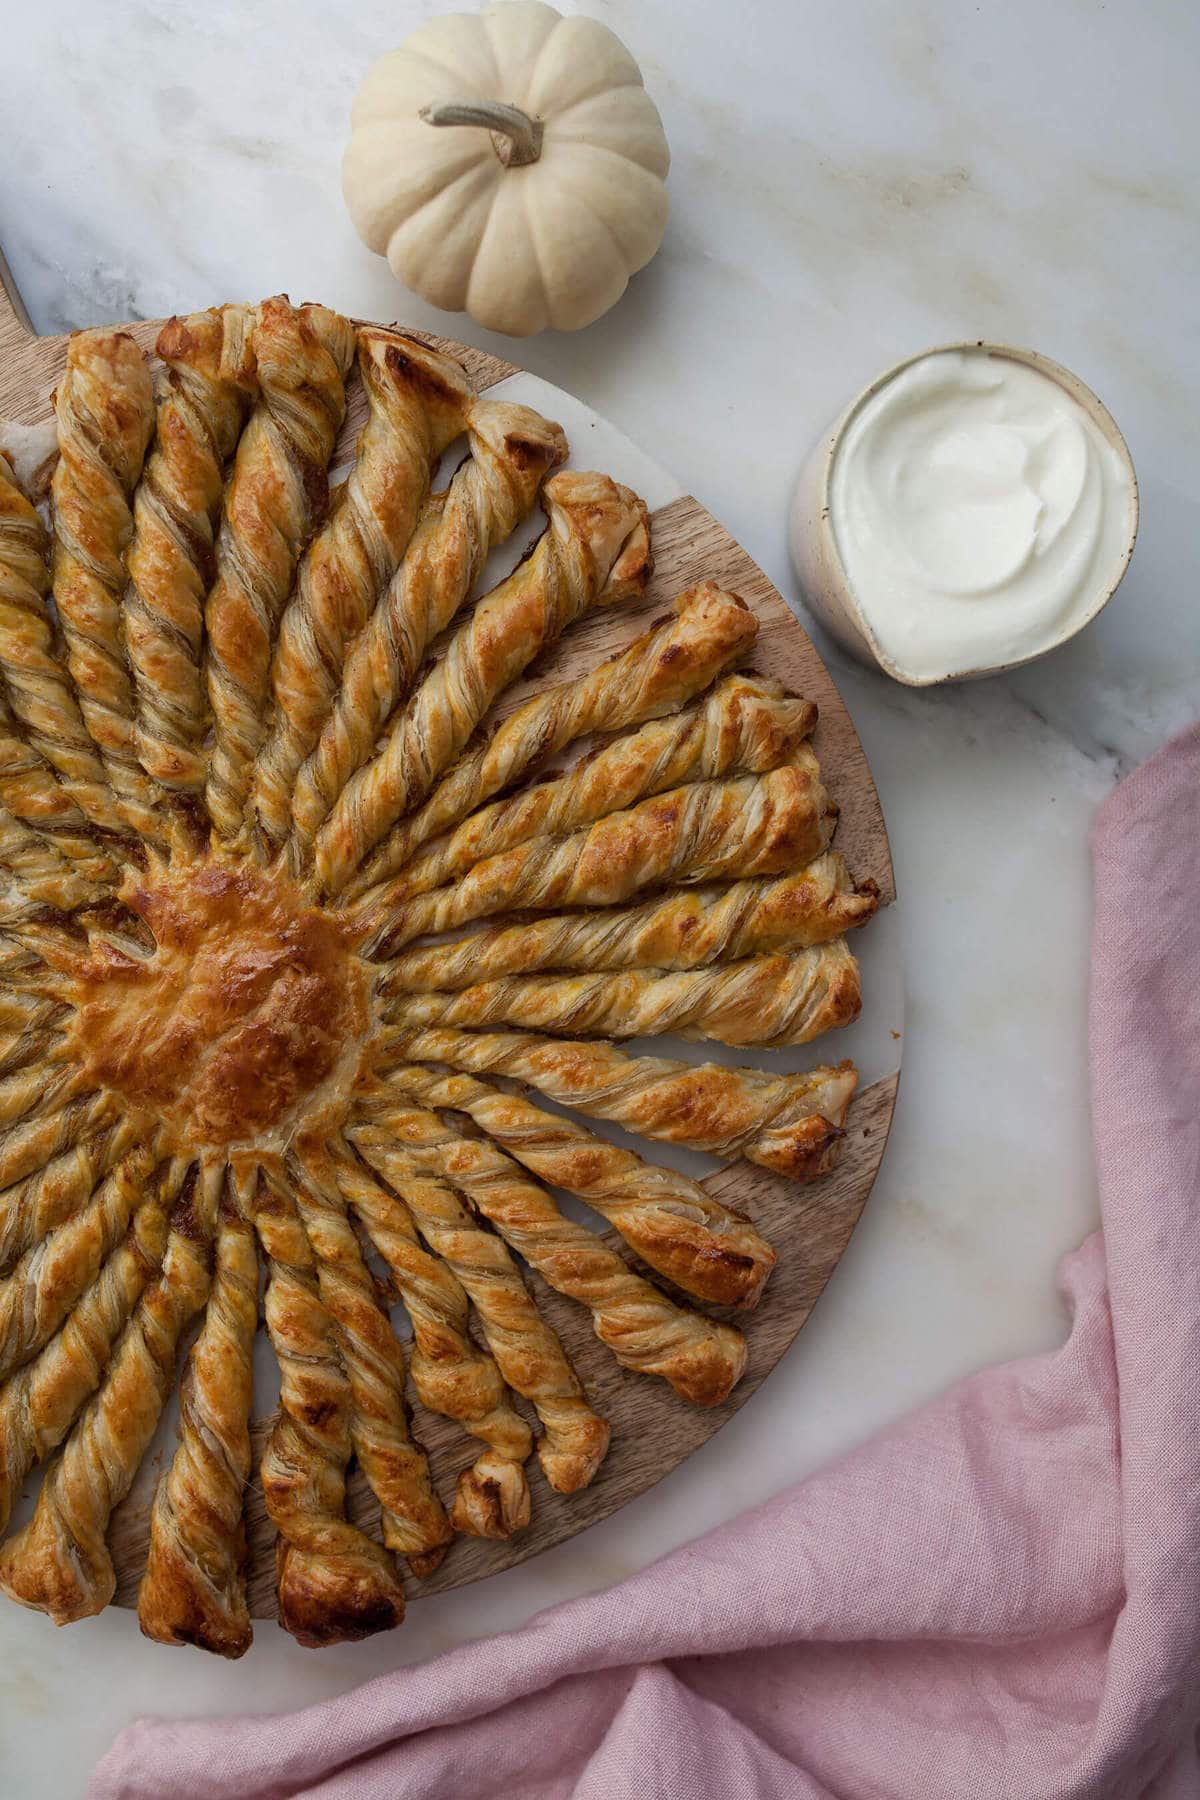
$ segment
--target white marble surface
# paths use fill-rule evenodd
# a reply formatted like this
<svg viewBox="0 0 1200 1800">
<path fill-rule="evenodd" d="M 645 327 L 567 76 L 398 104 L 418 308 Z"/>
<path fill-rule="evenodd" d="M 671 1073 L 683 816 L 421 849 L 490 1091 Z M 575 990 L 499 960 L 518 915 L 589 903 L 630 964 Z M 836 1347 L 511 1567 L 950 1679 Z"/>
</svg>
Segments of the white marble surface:
<svg viewBox="0 0 1200 1800">
<path fill-rule="evenodd" d="M 1200 358 L 1196 319 L 1199 14 L 1189 0 L 1012 0 L 1006 7 L 880 0 L 761 0 L 734 10 L 713 0 L 586 0 L 637 52 L 673 143 L 672 219 L 662 253 L 613 314 L 581 336 L 535 339 L 515 352 L 532 371 L 575 392 L 643 444 L 719 515 L 789 595 L 784 503 L 802 451 L 847 396 L 881 366 L 924 344 L 977 335 L 1034 345 L 1072 366 L 1100 392 L 1126 432 L 1142 482 L 1142 537 L 1127 584 L 1101 621 L 1066 651 L 1007 680 L 930 693 L 904 692 L 829 655 L 878 775 L 896 853 L 909 993 L 903 1093 L 894 1134 L 867 1216 L 812 1324 L 765 1390 L 702 1455 L 608 1525 L 508 1576 L 418 1606 L 395 1638 L 317 1656 L 270 1629 L 234 1669 L 143 1644 L 131 1616 L 114 1613 L 57 1635 L 42 1618 L 0 1608 L 0 1797 L 74 1796 L 117 1727 L 137 1713 L 284 1707 L 343 1690 L 368 1675 L 524 1619 L 544 1604 L 609 1581 L 809 1470 L 968 1369 L 1060 1338 L 1053 1265 L 1095 1215 L 1084 1061 L 1090 818 L 1115 777 L 1200 711 L 1196 485 Z M 168 311 L 277 289 L 511 348 L 407 299 L 355 239 L 339 201 L 338 166 L 350 92 L 368 60 L 437 8 L 424 0 L 309 1 L 57 0 L 38 8 L 0 0 L 5 39 L 0 238 L 41 330 Z"/>
</svg>

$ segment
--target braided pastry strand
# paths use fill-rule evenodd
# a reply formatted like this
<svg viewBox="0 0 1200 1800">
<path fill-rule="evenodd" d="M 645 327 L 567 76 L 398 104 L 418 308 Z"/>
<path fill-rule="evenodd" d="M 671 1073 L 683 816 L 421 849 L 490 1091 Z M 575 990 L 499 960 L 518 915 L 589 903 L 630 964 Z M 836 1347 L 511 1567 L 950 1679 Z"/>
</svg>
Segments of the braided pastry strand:
<svg viewBox="0 0 1200 1800">
<path fill-rule="evenodd" d="M 94 1192 L 98 1183 L 149 1133 L 149 1122 L 135 1114 L 84 1135 L 22 1180 L 0 1192 L 0 1272 L 7 1269 L 53 1229 L 73 1218 Z"/>
<path fill-rule="evenodd" d="M 652 568 L 646 507 L 639 497 L 602 474 L 559 470 L 541 490 L 548 528 L 513 574 L 479 602 L 470 618 L 457 629 L 442 657 L 387 729 L 381 751 L 349 783 L 315 839 L 315 859 L 334 888 L 341 885 L 399 818 L 420 803 L 455 758 L 497 696 L 573 622 L 594 606 L 620 603 L 643 592 Z"/>
<path fill-rule="evenodd" d="M 7 984 L 32 992 L 44 992 L 41 979 L 48 973 L 40 955 L 14 936 L 7 928 L 0 929 L 0 978 Z"/>
<path fill-rule="evenodd" d="M 302 1644 L 311 1647 L 359 1639 L 400 1624 L 405 1611 L 404 1590 L 388 1553 L 346 1518 L 346 1473 L 351 1457 L 351 1389 L 335 1345 L 333 1323 L 319 1293 L 313 1255 L 294 1203 L 282 1185 L 259 1176 L 248 1203 L 268 1267 L 265 1319 L 281 1373 L 280 1410 L 263 1455 L 260 1474 L 268 1513 L 277 1531 L 277 1585 L 280 1623 Z"/>
<path fill-rule="evenodd" d="M 216 578 L 205 605 L 206 650 L 205 675 L 215 732 L 205 792 L 205 805 L 220 839 L 230 840 L 239 832 L 254 759 L 262 740 L 272 649 L 301 551 L 329 507 L 328 466 L 345 412 L 344 379 L 354 353 L 354 328 L 345 318 L 317 305 L 293 309 L 284 295 L 262 302 L 256 312 L 252 344 L 258 375 L 258 398 L 239 441 L 217 541 Z"/>
<path fill-rule="evenodd" d="M 415 529 L 437 459 L 464 427 L 475 394 L 460 365 L 400 333 L 368 327 L 358 333 L 358 362 L 369 405 L 368 421 L 359 438 L 354 465 L 327 523 L 301 561 L 294 593 L 282 617 L 271 673 L 274 722 L 255 767 L 250 810 L 265 843 L 278 848 L 290 833 L 292 791 L 298 770 L 315 745 L 338 691 L 346 648 L 362 628 L 397 567 Z"/>
<path fill-rule="evenodd" d="M 159 792 L 138 763 L 134 741 L 135 697 L 126 658 L 122 604 L 128 580 L 123 558 L 132 533 L 131 503 L 154 424 L 153 392 L 147 364 L 135 341 L 125 333 L 93 330 L 74 333 L 68 343 L 66 367 L 54 397 L 59 453 L 51 488 L 54 527 L 53 596 L 64 637 L 66 656 L 84 722 L 99 751 L 113 794 L 118 819 L 95 818 L 94 823 L 119 827 L 121 821 L 151 845 L 164 842 L 163 821 L 155 809 Z"/>
<path fill-rule="evenodd" d="M 504 1378 L 516 1393 L 531 1401 L 545 1430 L 537 1445 L 538 1458 L 549 1485 L 559 1492 L 572 1493 L 590 1484 L 608 1449 L 609 1425 L 592 1410 L 557 1334 L 538 1312 L 502 1239 L 479 1225 L 452 1187 L 422 1165 L 431 1129 L 440 1136 L 441 1124 L 398 1092 L 388 1092 L 372 1103 L 370 1120 L 351 1126 L 346 1134 L 367 1163 L 404 1201 L 429 1249 L 444 1260 L 474 1303 L 489 1348 Z"/>
<path fill-rule="evenodd" d="M 394 1046 L 406 1062 L 437 1063 L 477 1075 L 510 1077 L 533 1087 L 549 1099 L 656 1140 L 680 1144 L 728 1159 L 743 1158 L 793 1180 L 807 1181 L 830 1172 L 858 1078 L 852 1062 L 786 1076 L 710 1063 L 696 1066 L 655 1056 L 633 1056 L 599 1040 L 569 1041 L 517 1032 L 491 1033 L 434 1027 L 399 1037 Z"/>
<path fill-rule="evenodd" d="M 634 907 L 553 915 L 518 924 L 493 926 L 452 941 L 403 951 L 383 969 L 377 990 L 384 998 L 406 991 L 458 991 L 481 982 L 545 971 L 589 973 L 626 968 L 644 968 L 662 972 L 736 961 L 763 952 L 806 948 L 836 938 L 866 922 L 878 908 L 878 890 L 874 881 L 854 882 L 841 856 L 829 851 L 795 874 L 773 879 L 747 879 L 725 886 L 697 887 L 653 897 Z"/>
<path fill-rule="evenodd" d="M 24 1120 L 43 1116 L 69 1100 L 78 1092 L 79 1073 L 72 1069 L 55 1069 L 49 1079 L 43 1070 L 23 1070 L 0 1081 L 0 1133 Z"/>
<path fill-rule="evenodd" d="M 45 1460 L 65 1438 L 86 1400 L 97 1389 L 114 1348 L 147 1284 L 161 1265 L 167 1237 L 167 1209 L 160 1191 L 152 1188 L 137 1209 L 124 1237 L 61 1328 L 40 1353 L 0 1390 L 0 1539 L 4 1535 L 14 1502 L 27 1473 Z"/>
<path fill-rule="evenodd" d="M 532 509 L 544 475 L 567 459 L 567 443 L 561 427 L 520 405 L 487 399 L 474 401 L 467 420 L 470 454 L 455 473 L 447 489 L 430 498 L 388 590 L 347 654 L 341 687 L 317 745 L 298 776 L 292 806 L 295 842 L 306 851 L 343 789 L 371 755 L 379 732 L 395 707 L 408 696 L 429 644 L 445 629 L 476 584 L 491 548 L 506 540 Z M 323 882 L 330 874 L 323 865 L 317 871 Z"/>
<path fill-rule="evenodd" d="M 131 1219 L 144 1198 L 156 1164 L 155 1152 L 144 1146 L 131 1151 L 100 1184 L 85 1207 L 27 1250 L 0 1284 L 0 1382 L 43 1349 L 94 1280 L 111 1252 L 128 1230 Z"/>
<path fill-rule="evenodd" d="M 99 755 L 83 719 L 76 693 L 59 654 L 46 599 L 52 581 L 47 556 L 51 543 L 38 513 L 18 487 L 8 462 L 0 455 L 0 651 L 13 713 L 26 737 L 29 751 L 55 771 L 65 787 L 68 800 L 75 803 L 90 823 L 111 829 L 122 829 Z"/>
<path fill-rule="evenodd" d="M 756 1305 L 777 1259 L 774 1251 L 748 1220 L 711 1196 L 699 1183 L 671 1169 L 649 1164 L 634 1152 L 598 1137 L 573 1119 L 547 1113 L 522 1096 L 501 1092 L 469 1075 L 445 1074 L 409 1062 L 391 1068 L 388 1080 L 430 1108 L 464 1111 L 494 1140 L 542 1181 L 576 1195 L 606 1219 L 647 1265 L 696 1298 L 710 1303 L 750 1308 Z"/>
<path fill-rule="evenodd" d="M 549 1193 L 491 1141 L 466 1137 L 431 1110 L 415 1109 L 406 1117 L 405 1148 L 422 1169 L 459 1187 L 513 1249 L 544 1277 L 548 1284 L 588 1308 L 597 1335 L 627 1369 L 664 1378 L 682 1397 L 698 1405 L 716 1405 L 725 1400 L 745 1368 L 746 1350 L 741 1332 L 676 1304 L 633 1270 L 598 1235 L 564 1216 Z M 437 1077 L 429 1081 L 429 1098 L 437 1094 Z"/>
<path fill-rule="evenodd" d="M 181 1161 L 167 1167 L 167 1196 L 178 1194 L 160 1272 L 143 1293 L 115 1349 L 101 1385 L 67 1438 L 63 1451 L 46 1475 L 30 1522 L 0 1549 L 0 1588 L 22 1604 L 46 1612 L 59 1625 L 96 1614 L 112 1599 L 117 1580 L 105 1538 L 113 1511 L 127 1493 L 153 1436 L 174 1380 L 177 1349 L 184 1329 L 205 1303 L 210 1279 L 209 1247 L 200 1237 L 191 1206 L 191 1173 Z"/>
<path fill-rule="evenodd" d="M 168 321 L 157 338 L 156 351 L 169 373 L 158 405 L 155 440 L 134 497 L 124 615 L 126 642 L 136 685 L 135 750 L 144 769 L 167 789 L 195 794 L 203 789 L 207 762 L 201 750 L 209 719 L 201 659 L 205 596 L 215 576 L 214 536 L 223 496 L 225 464 L 233 453 L 256 388 L 252 307 L 228 305 Z"/>
<path fill-rule="evenodd" d="M 194 1645 L 232 1659 L 242 1655 L 252 1640 L 245 1585 L 244 1495 L 251 1468 L 250 1421 L 253 1397 L 253 1348 L 258 1322 L 258 1272 L 253 1231 L 224 1185 L 232 1176 L 215 1158 L 202 1165 L 200 1183 L 203 1230 L 215 1238 L 214 1270 L 201 1330 L 188 1357 L 180 1389 L 179 1442 L 168 1471 L 158 1480 L 152 1510 L 147 1564 L 137 1595 L 138 1620 L 144 1635 L 162 1643 Z"/>
<path fill-rule="evenodd" d="M 421 1246 L 416 1225 L 405 1203 L 375 1179 L 344 1144 L 336 1157 L 325 1154 L 342 1197 L 353 1209 L 391 1273 L 410 1318 L 414 1335 L 411 1369 L 419 1398 L 430 1410 L 457 1421 L 504 1458 L 524 1463 L 532 1448 L 532 1435 L 524 1419 L 509 1405 L 505 1385 L 493 1358 L 476 1346 L 469 1333 L 469 1303 L 466 1291 L 448 1266 Z M 304 1145 L 301 1152 L 306 1169 L 311 1167 L 311 1151 Z"/>
<path fill-rule="evenodd" d="M 532 1449 L 532 1433 L 523 1418 L 510 1406 L 506 1386 L 493 1358 L 474 1344 L 468 1329 L 468 1297 L 451 1269 L 421 1247 L 412 1215 L 402 1201 L 369 1175 L 364 1166 L 343 1143 L 336 1162 L 326 1150 L 325 1159 L 346 1202 L 353 1206 L 376 1250 L 388 1266 L 408 1312 L 415 1336 L 410 1366 L 419 1398 L 430 1410 L 456 1420 L 488 1446 L 472 1468 L 460 1473 L 451 1523 L 475 1536 L 508 1537 L 530 1521 L 530 1498 L 523 1466 Z"/>
<path fill-rule="evenodd" d="M 836 817 L 811 750 L 803 745 L 786 765 L 762 775 L 696 783 L 672 790 L 606 816 L 564 838 L 536 837 L 475 865 L 456 883 L 396 904 L 391 885 L 365 898 L 355 910 L 364 923 L 368 955 L 386 959 L 417 936 L 444 931 L 503 910 L 611 906 L 650 886 L 784 872 L 803 865 L 827 846 Z"/>
<path fill-rule="evenodd" d="M 405 1556 L 414 1575 L 429 1575 L 440 1565 L 454 1532 L 433 1485 L 425 1453 L 411 1437 L 404 1402 L 405 1368 L 402 1348 L 380 1303 L 332 1170 L 319 1148 L 310 1147 L 299 1179 L 291 1166 L 292 1194 L 314 1256 L 319 1294 L 333 1321 L 340 1356 L 351 1386 L 351 1436 L 355 1456 L 382 1508 L 383 1537 L 387 1548 Z"/>
<path fill-rule="evenodd" d="M 88 833 L 92 822 L 57 778 L 48 760 L 24 738 L 0 683 L 0 802 L 12 816 L 40 835 L 66 861 L 80 878 L 101 888 L 118 880 L 118 869 Z M 99 795 L 107 815 L 119 824 L 108 789 L 97 786 L 89 798 Z"/>
<path fill-rule="evenodd" d="M 393 998 L 383 1009 L 384 1021 L 410 1031 L 428 1023 L 474 1029 L 503 1025 L 564 1036 L 639 1037 L 673 1035 L 740 1046 L 778 1047 L 808 1043 L 825 1031 L 847 1025 L 857 1018 L 862 998 L 857 964 L 842 938 L 810 949 L 671 973 L 640 969 L 569 976 L 539 975 L 479 983 L 456 994 L 448 1003 L 434 993 Z"/>
<path fill-rule="evenodd" d="M 778 683 L 734 675 L 723 680 L 700 703 L 609 742 L 559 778 L 539 782 L 468 817 L 449 836 L 430 843 L 404 866 L 389 895 L 407 898 L 436 889 L 489 858 L 536 837 L 564 837 L 608 815 L 678 786 L 748 773 L 766 773 L 793 757 L 817 720 L 813 705 L 784 695 Z M 401 826 L 385 847 L 404 834 Z"/>
<path fill-rule="evenodd" d="M 39 834 L 0 805 L 0 861 L 4 890 L 0 903 L 0 919 L 10 924 L 34 917 L 46 906 L 65 913 L 100 900 L 103 891 L 72 866 L 55 844 Z"/>
<path fill-rule="evenodd" d="M 64 1028 L 68 1021 L 70 1009 L 65 1003 L 16 991 L 11 993 L 0 992 L 0 1077 L 28 1068 L 32 1063 L 48 1069 L 69 1055 Z"/>
<path fill-rule="evenodd" d="M 77 1092 L 76 1079 L 68 1072 L 55 1072 L 47 1082 L 46 1072 L 20 1071 L 21 1077 L 30 1076 L 45 1087 L 45 1097 L 0 1137 L 0 1189 L 6 1189 L 40 1169 L 66 1149 L 83 1142 L 110 1123 L 117 1108 L 113 1094 L 105 1092 Z M 0 1084 L 0 1094 L 10 1086 L 7 1082 Z"/>
<path fill-rule="evenodd" d="M 674 712 L 747 652 L 757 636 L 757 622 L 743 601 L 708 582 L 681 593 L 669 614 L 622 651 L 580 680 L 566 682 L 532 698 L 501 723 L 494 734 L 458 760 L 412 817 L 399 824 L 373 854 L 352 893 L 403 868 L 410 877 L 412 859 L 423 844 L 458 825 L 495 794 L 502 792 L 566 745 L 591 733 L 615 731 Z M 604 810 L 612 811 L 628 801 L 616 800 Z"/>
</svg>

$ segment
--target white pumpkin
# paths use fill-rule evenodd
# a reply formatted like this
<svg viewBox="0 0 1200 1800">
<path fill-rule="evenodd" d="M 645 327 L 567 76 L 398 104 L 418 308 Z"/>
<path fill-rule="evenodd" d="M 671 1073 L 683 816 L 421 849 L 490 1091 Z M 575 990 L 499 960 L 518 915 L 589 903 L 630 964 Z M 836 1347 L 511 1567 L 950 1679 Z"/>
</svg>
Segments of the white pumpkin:
<svg viewBox="0 0 1200 1800">
<path fill-rule="evenodd" d="M 586 326 L 610 308 L 661 243 L 666 221 L 669 152 L 659 115 L 628 52 L 608 27 L 583 16 L 564 17 L 540 0 L 505 0 L 478 15 L 454 14 L 434 19 L 371 67 L 355 98 L 343 172 L 344 195 L 357 230 L 407 287 L 440 308 L 467 312 L 486 328 L 516 336 Z"/>
</svg>

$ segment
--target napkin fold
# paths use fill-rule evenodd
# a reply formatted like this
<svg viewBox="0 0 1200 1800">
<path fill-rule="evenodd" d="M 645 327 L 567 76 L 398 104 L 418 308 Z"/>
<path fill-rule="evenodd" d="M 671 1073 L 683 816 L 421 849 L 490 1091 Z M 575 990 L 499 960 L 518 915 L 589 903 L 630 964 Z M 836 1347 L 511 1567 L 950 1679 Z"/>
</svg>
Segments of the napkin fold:
<svg viewBox="0 0 1200 1800">
<path fill-rule="evenodd" d="M 137 1723 L 122 1734 L 93 1777 L 90 1800 L 278 1800 L 297 1795 L 344 1800 L 900 1800 L 1193 1800 L 1200 1791 L 1200 910 L 1200 728 L 1194 728 L 1120 786 L 1101 812 L 1094 837 L 1096 907 L 1090 1016 L 1093 1105 L 1103 1228 L 1063 1261 L 1058 1278 L 1073 1324 L 1061 1350 L 982 1372 L 823 1472 L 606 1592 L 560 1605 L 517 1631 L 373 1681 L 353 1694 L 279 1718 Z"/>
</svg>

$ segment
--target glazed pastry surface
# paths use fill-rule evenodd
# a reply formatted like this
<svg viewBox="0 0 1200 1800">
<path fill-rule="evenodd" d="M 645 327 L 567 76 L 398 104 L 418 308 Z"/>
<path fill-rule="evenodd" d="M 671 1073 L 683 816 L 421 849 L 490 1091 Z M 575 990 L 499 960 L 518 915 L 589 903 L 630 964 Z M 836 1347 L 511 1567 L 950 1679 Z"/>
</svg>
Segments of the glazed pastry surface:
<svg viewBox="0 0 1200 1800">
<path fill-rule="evenodd" d="M 757 1196 L 829 1176 L 854 1129 L 856 1070 L 826 1059 L 786 1075 L 685 1044 L 803 1045 L 856 1015 L 861 981 L 845 935 L 870 920 L 881 894 L 831 847 L 839 819 L 815 704 L 760 669 L 760 615 L 720 578 L 654 584 L 654 523 L 639 495 L 579 458 L 556 422 L 476 387 L 444 345 L 280 296 L 68 339 L 54 399 L 54 454 L 31 492 L 0 452 L 0 1592 L 62 1624 L 135 1599 L 141 1630 L 158 1643 L 242 1657 L 265 1610 L 305 1647 L 334 1646 L 398 1625 L 429 1579 L 453 1583 L 462 1558 L 517 1557 L 538 1521 L 608 1510 L 645 1453 L 627 1419 L 734 1405 L 760 1378 L 754 1336 L 783 1272 Z M 743 1169 L 738 1192 L 679 1172 L 679 1148 Z M 279 1403 L 254 1375 L 268 1347 L 279 1370 Z M 507 541 L 542 514 L 543 532 L 519 560 Z"/>
</svg>

